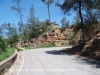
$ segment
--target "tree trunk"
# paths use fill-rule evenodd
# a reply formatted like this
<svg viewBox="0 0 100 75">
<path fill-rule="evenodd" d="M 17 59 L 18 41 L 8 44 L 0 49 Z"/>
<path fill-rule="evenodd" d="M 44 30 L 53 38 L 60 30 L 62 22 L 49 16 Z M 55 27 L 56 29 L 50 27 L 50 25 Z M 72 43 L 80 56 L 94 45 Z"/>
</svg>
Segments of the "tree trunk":
<svg viewBox="0 0 100 75">
<path fill-rule="evenodd" d="M 79 2 L 79 13 L 81 21 L 82 31 L 82 41 L 83 47 L 85 43 L 84 34 L 84 27 L 82 14 L 81 9 L 81 0 Z"/>
<path fill-rule="evenodd" d="M 24 26 L 23 25 L 21 13 L 19 12 L 20 17 L 20 21 L 22 28 L 22 33 L 24 33 Z"/>
<path fill-rule="evenodd" d="M 48 11 L 49 19 L 51 27 L 51 31 L 52 29 L 52 28 L 50 16 L 49 5 L 48 3 Z"/>
<path fill-rule="evenodd" d="M 22 19 L 21 10 L 19 4 L 20 1 L 17 0 L 18 6 L 18 11 L 20 18 L 20 20 L 22 28 L 22 32 L 24 35 L 24 28 Z"/>
<path fill-rule="evenodd" d="M 18 12 L 20 16 L 20 20 L 22 28 L 21 29 L 23 35 L 22 40 L 24 41 L 25 33 L 24 31 L 24 27 L 22 19 L 21 10 L 19 4 L 20 1 L 17 0 L 18 6 Z M 25 43 L 23 41 L 24 45 Z"/>
</svg>

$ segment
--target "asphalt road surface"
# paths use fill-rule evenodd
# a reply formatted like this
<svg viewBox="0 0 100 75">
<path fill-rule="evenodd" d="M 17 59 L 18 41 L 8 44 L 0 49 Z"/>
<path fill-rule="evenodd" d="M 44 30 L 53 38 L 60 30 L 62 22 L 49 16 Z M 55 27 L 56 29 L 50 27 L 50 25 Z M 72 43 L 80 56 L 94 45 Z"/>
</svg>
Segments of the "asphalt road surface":
<svg viewBox="0 0 100 75">
<path fill-rule="evenodd" d="M 23 60 L 20 71 L 19 72 L 17 75 L 100 75 L 100 62 L 99 62 L 95 60 L 89 59 L 82 57 L 81 57 L 77 55 L 69 55 L 66 53 L 62 52 L 62 49 L 66 47 L 56 47 L 54 48 L 42 48 L 38 49 L 26 50 L 22 52 Z"/>
</svg>

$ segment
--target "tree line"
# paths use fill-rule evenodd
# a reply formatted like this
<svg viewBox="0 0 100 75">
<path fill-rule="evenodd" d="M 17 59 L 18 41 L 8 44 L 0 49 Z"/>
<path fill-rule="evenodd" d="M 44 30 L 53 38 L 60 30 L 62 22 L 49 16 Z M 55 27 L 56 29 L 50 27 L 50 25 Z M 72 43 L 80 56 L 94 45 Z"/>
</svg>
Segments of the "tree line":
<svg viewBox="0 0 100 75">
<path fill-rule="evenodd" d="M 60 5 L 59 0 L 58 1 L 56 4 L 59 8 L 60 7 L 64 14 L 71 15 L 72 13 L 70 12 L 75 12 L 78 17 L 79 15 L 79 22 L 75 24 L 78 26 L 76 26 L 76 30 L 80 30 L 81 28 L 82 39 L 82 43 L 84 46 L 85 42 L 85 34 L 88 33 L 90 33 L 86 31 L 92 31 L 90 29 L 95 26 L 93 25 L 96 24 L 99 22 L 100 18 L 100 3 L 99 5 L 100 1 L 98 0 L 63 0 L 63 3 L 61 4 Z M 88 27 L 88 30 L 87 29 Z"/>
<path fill-rule="evenodd" d="M 51 30 L 50 23 L 49 19 L 44 20 L 46 21 L 41 21 L 36 17 L 35 16 L 35 10 L 33 4 L 31 5 L 29 13 L 29 17 L 28 17 L 26 25 L 24 22 L 23 24 L 23 15 L 22 13 L 23 9 L 24 8 L 20 7 L 20 4 L 21 0 L 13 0 L 13 1 L 15 4 L 15 6 L 13 6 L 9 7 L 13 10 L 14 10 L 19 14 L 20 20 L 17 25 L 13 23 L 14 24 L 8 23 L 4 23 L 0 25 L 0 52 L 3 51 L 7 51 L 5 50 L 7 46 L 8 47 L 12 47 L 16 45 L 14 44 L 19 41 L 19 37 L 20 38 L 23 40 L 25 40 L 21 42 L 24 42 L 26 40 L 28 39 L 29 40 L 33 38 L 36 38 L 40 35 L 47 31 Z"/>
</svg>

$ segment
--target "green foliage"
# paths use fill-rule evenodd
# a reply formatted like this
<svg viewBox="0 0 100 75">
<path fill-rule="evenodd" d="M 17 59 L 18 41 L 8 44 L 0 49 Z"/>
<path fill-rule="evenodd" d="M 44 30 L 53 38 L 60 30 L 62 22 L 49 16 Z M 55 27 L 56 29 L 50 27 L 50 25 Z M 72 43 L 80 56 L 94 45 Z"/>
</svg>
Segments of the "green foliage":
<svg viewBox="0 0 100 75">
<path fill-rule="evenodd" d="M 30 30 L 29 26 L 25 28 L 27 29 L 25 29 L 26 31 L 26 37 L 25 38 L 27 39 L 36 38 L 42 34 L 43 34 L 48 31 L 50 30 L 50 22 L 47 18 L 45 21 L 46 22 L 40 22 L 38 18 L 35 18 L 35 24 L 32 25 Z M 27 32 L 28 32 L 28 33 L 27 34 Z"/>
<path fill-rule="evenodd" d="M 2 52 L 1 51 L 0 57 L 0 61 L 3 61 L 4 60 L 13 54 L 15 50 L 14 46 L 13 48 L 6 48 L 6 51 Z"/>
<path fill-rule="evenodd" d="M 42 27 L 41 28 L 43 32 L 46 32 L 50 30 L 50 22 L 47 18 L 42 24 Z"/>
<path fill-rule="evenodd" d="M 22 51 L 22 49 L 16 47 L 17 51 Z"/>
<path fill-rule="evenodd" d="M 20 4 L 22 0 L 14 0 L 12 1 L 16 4 L 13 6 L 11 6 L 11 9 L 16 11 L 19 15 L 20 21 L 18 25 L 19 25 L 19 29 L 20 33 L 23 33 L 24 35 L 24 28 L 22 18 L 22 13 L 23 9 L 24 8 L 20 7 Z"/>
<path fill-rule="evenodd" d="M 33 5 L 32 5 L 30 9 L 30 17 L 28 19 L 28 23 L 30 23 L 24 26 L 26 26 L 24 30 L 26 34 L 24 38 L 25 38 L 25 40 L 29 39 L 36 38 L 44 32 L 45 32 L 47 28 L 47 24 L 46 26 L 45 23 L 40 22 L 38 18 L 35 18 L 35 14 L 34 16 L 35 13 Z M 48 21 L 45 22 L 48 23 Z"/>
<path fill-rule="evenodd" d="M 93 10 L 87 10 L 87 14 L 86 14 L 83 16 L 84 20 L 83 19 L 84 23 L 84 31 L 85 39 L 89 38 L 92 34 L 92 32 L 96 29 L 97 30 L 99 25 L 98 22 L 98 20 L 96 19 L 98 19 L 96 14 L 93 12 L 91 11 Z M 81 24 L 79 19 L 79 15 L 77 14 L 75 18 L 74 29 L 74 34 L 76 35 L 78 33 L 82 34 L 81 33 Z M 82 35 L 81 36 L 82 38 Z"/>
<path fill-rule="evenodd" d="M 45 38 L 47 38 L 47 35 L 45 34 L 42 36 Z"/>
<path fill-rule="evenodd" d="M 30 34 L 29 32 L 29 36 L 32 38 L 37 38 L 41 33 L 42 35 L 42 33 L 41 29 L 40 31 L 41 27 L 40 25 L 34 25 L 32 28 L 32 32 Z"/>
<path fill-rule="evenodd" d="M 78 11 L 79 13 L 79 8 L 82 7 L 82 11 L 86 11 L 87 8 L 93 8 L 93 7 L 95 4 L 96 3 L 95 0 L 63 0 L 63 3 L 61 4 L 58 3 L 59 1 L 55 4 L 60 7 L 64 14 L 66 14 L 71 15 L 71 11 L 72 11 L 75 12 L 73 11 L 77 12 Z M 81 3 L 81 7 L 80 5 Z"/>
<path fill-rule="evenodd" d="M 62 27 L 63 29 L 65 27 L 66 23 L 66 17 L 63 17 L 61 21 Z"/>
<path fill-rule="evenodd" d="M 61 21 L 62 27 L 63 28 L 71 27 L 70 26 L 70 24 L 68 20 L 66 20 L 66 17 L 63 17 Z"/>
<path fill-rule="evenodd" d="M 54 0 L 40 0 L 43 2 L 47 4 L 48 5 L 52 4 L 53 2 L 54 4 Z"/>
<path fill-rule="evenodd" d="M 62 43 L 62 46 L 70 46 L 72 44 L 68 43 Z"/>
<path fill-rule="evenodd" d="M 84 25 L 85 21 L 83 20 L 85 20 L 84 16 L 86 15 L 84 14 L 88 14 L 86 17 L 86 19 L 91 19 L 96 20 L 92 18 L 95 16 L 92 16 L 88 18 L 88 15 L 91 15 L 91 13 L 86 11 L 91 10 L 93 10 L 91 11 L 96 13 L 94 14 L 98 13 L 97 10 L 99 9 L 100 11 L 100 3 L 99 5 L 100 1 L 98 0 L 64 0 L 62 4 L 56 3 L 56 5 L 60 7 L 64 14 L 71 15 L 73 10 L 73 12 L 78 12 L 80 19 L 80 24 L 77 25 L 81 25 L 82 41 L 83 45 L 85 44 L 85 37 L 84 39 L 85 34 L 85 30 L 83 29 L 85 29 Z M 91 22 L 91 20 L 88 21 Z M 99 19 L 98 16 L 97 18 Z M 93 14 L 92 13 L 92 15 L 93 15 Z M 99 13 L 99 15 L 100 15 L 100 14 Z"/>
<path fill-rule="evenodd" d="M 35 12 L 33 4 L 32 3 L 29 14 L 30 15 L 28 19 L 30 31 L 32 30 L 32 25 L 35 25 L 36 21 L 35 14 Z"/>
<path fill-rule="evenodd" d="M 0 35 L 0 55 L 2 51 L 6 51 L 6 45 L 4 40 Z"/>
<path fill-rule="evenodd" d="M 55 47 L 55 43 L 53 42 L 51 43 L 39 46 L 38 48 L 44 48 L 51 47 Z"/>
<path fill-rule="evenodd" d="M 16 44 L 18 37 L 17 33 L 18 35 L 17 28 L 13 22 L 13 24 L 9 23 L 5 23 L 1 25 L 3 33 L 2 31 L 2 34 L 3 38 L 1 39 L 6 38 L 4 39 L 5 45 L 3 43 L 3 46 L 8 46 L 6 47 L 11 46 L 12 48 L 12 45 L 13 47 L 15 42 Z M 5 35 L 5 33 L 6 33 L 6 34 Z M 2 42 L 2 41 L 1 40 L 1 42 Z"/>
<path fill-rule="evenodd" d="M 25 49 L 31 49 L 29 45 L 25 45 Z"/>
<path fill-rule="evenodd" d="M 14 36 L 9 36 L 7 39 L 8 46 L 9 44 L 11 48 L 12 46 L 13 48 L 14 44 L 18 41 L 18 36 L 16 35 L 12 35 Z"/>
<path fill-rule="evenodd" d="M 78 37 L 77 34 L 68 34 L 67 33 L 66 38 L 69 42 L 69 45 L 74 45 L 78 44 L 77 41 Z"/>
<path fill-rule="evenodd" d="M 65 24 L 65 28 L 71 27 L 70 26 L 70 24 L 68 20 Z"/>
<path fill-rule="evenodd" d="M 26 49 L 31 49 L 29 44 L 26 45 L 22 46 Z M 19 49 L 18 49 L 19 51 L 21 50 Z"/>
</svg>

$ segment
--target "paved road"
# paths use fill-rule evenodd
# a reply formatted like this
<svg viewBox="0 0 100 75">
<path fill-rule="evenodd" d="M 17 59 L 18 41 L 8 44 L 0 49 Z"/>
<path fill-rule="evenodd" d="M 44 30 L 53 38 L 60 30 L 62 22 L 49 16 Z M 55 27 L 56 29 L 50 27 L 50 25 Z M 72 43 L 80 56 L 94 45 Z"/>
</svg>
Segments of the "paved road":
<svg viewBox="0 0 100 75">
<path fill-rule="evenodd" d="M 18 75 L 100 75 L 100 62 L 90 59 L 85 58 L 75 55 L 69 55 L 61 51 L 64 47 L 58 47 L 54 48 L 45 48 L 35 49 L 23 51 L 22 53 L 24 60 L 24 62 L 22 66 L 21 70 Z"/>
</svg>

